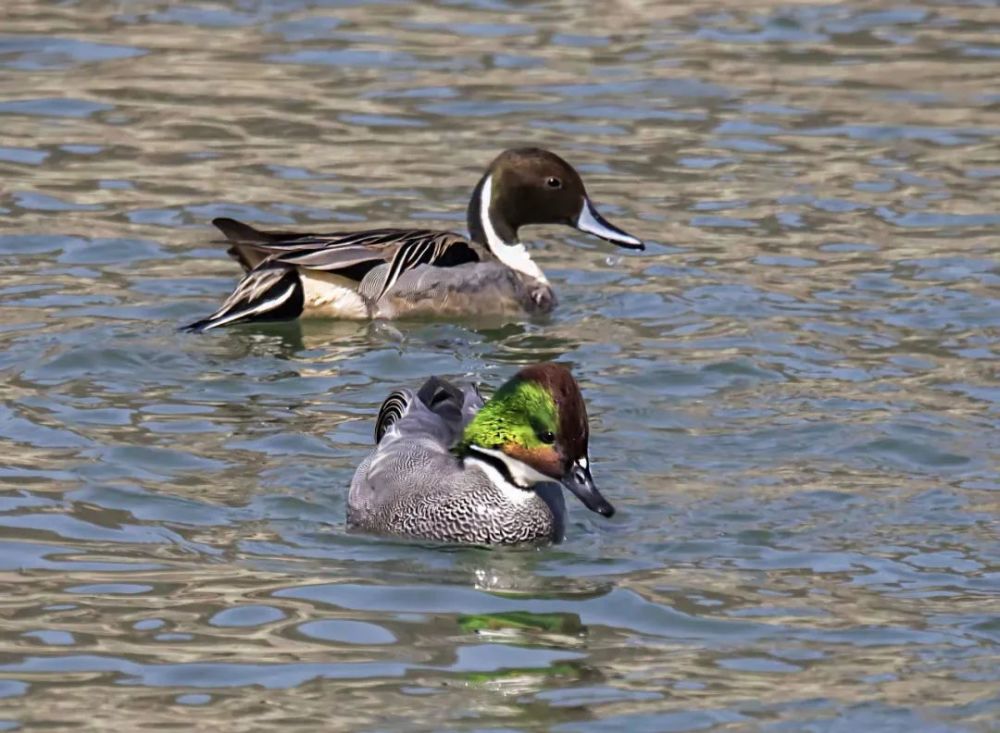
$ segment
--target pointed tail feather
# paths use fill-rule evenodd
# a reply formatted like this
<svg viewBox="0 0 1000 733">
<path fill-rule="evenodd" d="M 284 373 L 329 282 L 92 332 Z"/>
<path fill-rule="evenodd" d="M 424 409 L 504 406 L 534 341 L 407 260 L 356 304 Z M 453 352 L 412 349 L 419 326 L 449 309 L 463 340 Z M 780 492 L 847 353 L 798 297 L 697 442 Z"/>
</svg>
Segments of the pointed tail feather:
<svg viewBox="0 0 1000 733">
<path fill-rule="evenodd" d="M 182 327 L 185 331 L 200 332 L 227 325 L 243 323 L 293 320 L 301 315 L 304 304 L 304 293 L 301 281 L 296 269 L 279 265 L 268 265 L 251 271 L 245 275 L 236 288 L 217 311 L 208 317 Z"/>
<path fill-rule="evenodd" d="M 227 250 L 227 254 L 233 259 L 239 263 L 245 272 L 250 272 L 267 257 L 267 252 L 258 250 L 259 245 L 267 245 L 281 240 L 284 235 L 280 233 L 264 232 L 244 223 L 228 218 L 215 218 L 212 222 L 225 236 L 232 244 Z"/>
<path fill-rule="evenodd" d="M 218 228 L 231 243 L 247 245 L 260 245 L 277 244 L 314 237 L 315 235 L 303 232 L 279 230 L 261 230 L 249 225 L 227 217 L 219 217 L 212 220 L 212 224 Z"/>
<path fill-rule="evenodd" d="M 268 233 L 258 230 L 251 226 L 230 218 L 222 217 L 212 219 L 212 224 L 215 226 L 225 235 L 228 240 L 235 242 L 247 242 L 268 243 L 272 241 L 272 237 Z"/>
<path fill-rule="evenodd" d="M 257 255 L 254 257 L 251 253 L 251 248 L 243 247 L 242 248 L 238 245 L 232 245 L 227 250 L 227 255 L 234 260 L 239 263 L 245 273 L 250 271 L 265 258 L 265 255 Z"/>
</svg>

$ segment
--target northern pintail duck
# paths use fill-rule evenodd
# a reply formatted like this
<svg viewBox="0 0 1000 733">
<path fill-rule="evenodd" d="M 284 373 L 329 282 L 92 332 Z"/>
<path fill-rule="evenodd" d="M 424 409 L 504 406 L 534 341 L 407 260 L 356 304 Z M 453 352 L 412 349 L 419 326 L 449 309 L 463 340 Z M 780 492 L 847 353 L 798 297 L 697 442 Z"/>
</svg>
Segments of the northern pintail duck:
<svg viewBox="0 0 1000 733">
<path fill-rule="evenodd" d="M 474 544 L 507 544 L 560 541 L 564 535 L 566 506 L 559 484 L 575 494 L 590 510 L 610 518 L 615 508 L 598 492 L 591 475 L 588 446 L 589 428 L 585 404 L 575 379 L 565 367 L 550 363 L 525 367 L 499 389 L 485 405 L 476 387 L 455 385 L 433 376 L 415 393 L 406 388 L 394 392 L 382 403 L 375 429 L 376 448 L 357 469 L 349 491 L 347 517 L 349 526 L 369 532 Z"/>
<path fill-rule="evenodd" d="M 557 155 L 538 148 L 506 150 L 493 161 L 473 191 L 467 212 L 468 238 L 449 232 L 419 229 L 377 229 L 353 232 L 305 233 L 260 230 L 226 217 L 212 220 L 231 243 L 228 253 L 243 266 L 245 275 L 217 312 L 184 328 L 197 331 L 245 322 L 290 320 L 303 316 L 363 319 L 417 315 L 462 316 L 549 312 L 557 301 L 548 280 L 519 239 L 518 232 L 524 225 L 554 223 L 568 225 L 626 248 L 643 250 L 642 241 L 608 223 L 595 209 L 576 170 Z"/>
</svg>

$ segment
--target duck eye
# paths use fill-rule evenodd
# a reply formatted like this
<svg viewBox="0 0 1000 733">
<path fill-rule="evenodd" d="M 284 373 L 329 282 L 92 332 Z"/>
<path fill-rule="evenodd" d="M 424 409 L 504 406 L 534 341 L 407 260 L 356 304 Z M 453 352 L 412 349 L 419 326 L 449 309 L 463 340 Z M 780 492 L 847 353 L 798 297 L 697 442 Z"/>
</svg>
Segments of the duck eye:
<svg viewBox="0 0 1000 733">
<path fill-rule="evenodd" d="M 545 431 L 538 434 L 538 438 L 544 443 L 551 444 L 555 442 L 555 436 L 553 432 L 549 431 Z"/>
<path fill-rule="evenodd" d="M 554 189 L 558 189 L 562 188 L 562 183 L 560 179 L 556 177 L 548 177 L 546 180 L 546 184 L 549 188 Z"/>
</svg>

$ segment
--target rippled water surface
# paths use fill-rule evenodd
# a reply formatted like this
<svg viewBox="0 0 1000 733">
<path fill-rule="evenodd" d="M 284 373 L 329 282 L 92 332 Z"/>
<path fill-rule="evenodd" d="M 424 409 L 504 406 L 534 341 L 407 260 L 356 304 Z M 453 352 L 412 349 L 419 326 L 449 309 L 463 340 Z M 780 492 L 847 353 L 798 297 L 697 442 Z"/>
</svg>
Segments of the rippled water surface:
<svg viewBox="0 0 1000 733">
<path fill-rule="evenodd" d="M 1000 451 L 1000 10 L 994 2 L 537 2 L 148 2 L 8 0 L 0 11 L 0 604 L 0 729 L 202 730 L 731 731 L 995 731 L 1000 713 L 1000 550 L 997 525 Z M 562 299 L 554 317 L 524 324 L 333 323 L 182 334 L 175 327 L 209 312 L 231 288 L 238 269 L 212 241 L 211 217 L 225 215 L 279 227 L 421 224 L 463 229 L 466 199 L 486 164 L 504 146 L 549 146 L 577 165 L 606 216 L 651 244 L 635 255 L 554 226 L 524 232 Z M 351 535 L 343 527 L 347 483 L 370 444 L 374 413 L 391 388 L 437 373 L 498 384 L 521 364 L 548 358 L 573 365 L 592 410 L 595 477 L 620 510 L 609 522 L 574 505 L 565 544 L 533 550 L 454 549 Z"/>
</svg>

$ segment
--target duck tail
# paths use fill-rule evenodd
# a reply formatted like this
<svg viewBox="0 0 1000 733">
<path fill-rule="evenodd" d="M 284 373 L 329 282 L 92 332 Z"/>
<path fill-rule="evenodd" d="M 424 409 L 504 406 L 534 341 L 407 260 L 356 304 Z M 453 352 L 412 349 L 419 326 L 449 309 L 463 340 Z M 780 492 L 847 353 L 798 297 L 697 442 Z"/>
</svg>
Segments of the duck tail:
<svg viewBox="0 0 1000 733">
<path fill-rule="evenodd" d="M 183 326 L 181 330 L 192 332 L 202 332 L 218 327 L 243 323 L 293 320 L 301 315 L 304 305 L 304 290 L 296 268 L 273 264 L 254 269 L 245 275 L 236 288 L 217 311 L 208 317 Z"/>
<path fill-rule="evenodd" d="M 244 272 L 248 272 L 252 270 L 255 263 L 251 260 L 246 251 L 246 248 L 242 248 L 238 245 L 232 245 L 226 251 L 228 256 L 240 264 Z"/>
<path fill-rule="evenodd" d="M 233 259 L 238 262 L 245 272 L 250 272 L 267 257 L 267 252 L 258 248 L 279 241 L 284 237 L 295 236 L 287 233 L 276 233 L 261 231 L 251 226 L 230 218 L 220 217 L 212 220 L 212 224 L 218 228 L 231 246 L 227 250 L 227 254 Z"/>
<path fill-rule="evenodd" d="M 389 395 L 382 404 L 377 418 L 375 430 L 375 441 L 377 445 L 389 429 L 404 416 L 409 406 L 410 394 L 408 390 L 396 390 Z"/>
<path fill-rule="evenodd" d="M 270 234 L 257 229 L 251 226 L 233 219 L 224 217 L 220 217 L 212 220 L 212 224 L 221 231 L 228 240 L 234 242 L 267 244 L 275 240 Z"/>
</svg>

